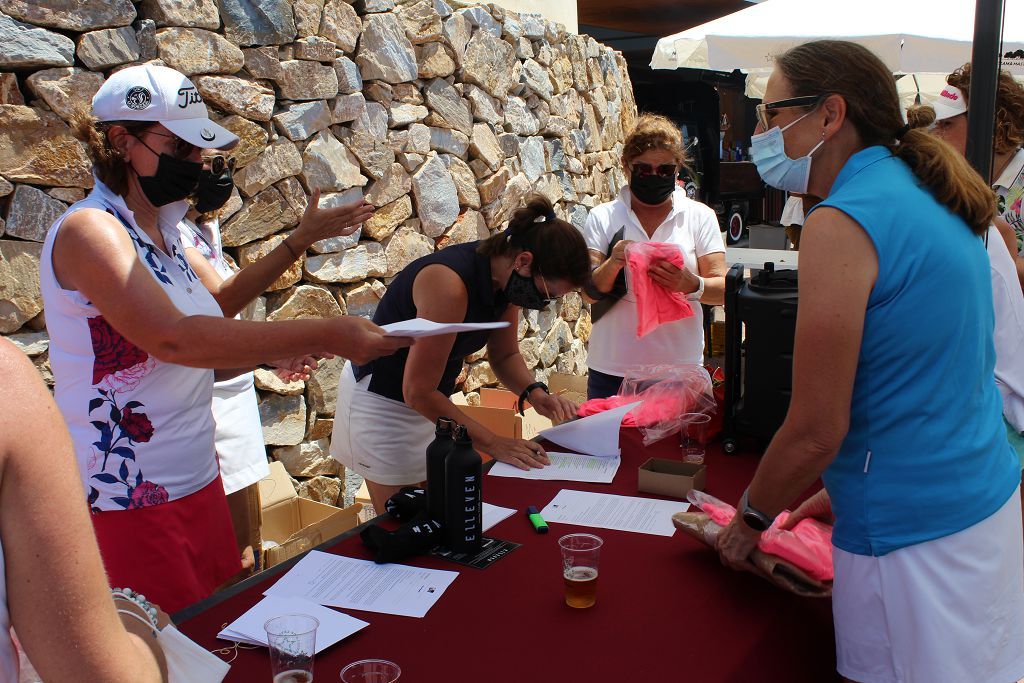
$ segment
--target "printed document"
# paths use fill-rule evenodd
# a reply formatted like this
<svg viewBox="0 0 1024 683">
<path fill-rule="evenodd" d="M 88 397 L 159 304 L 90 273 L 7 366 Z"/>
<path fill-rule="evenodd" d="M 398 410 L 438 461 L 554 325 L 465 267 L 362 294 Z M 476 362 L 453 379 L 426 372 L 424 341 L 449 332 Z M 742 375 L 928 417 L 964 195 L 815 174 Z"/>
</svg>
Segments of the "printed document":
<svg viewBox="0 0 1024 683">
<path fill-rule="evenodd" d="M 630 411 L 641 405 L 641 400 L 624 406 L 567 422 L 541 431 L 537 436 L 575 452 L 595 456 L 608 457 L 620 455 L 619 436 L 621 422 Z"/>
<path fill-rule="evenodd" d="M 420 318 L 386 324 L 381 327 L 388 332 L 385 336 L 424 337 L 472 331 L 498 329 L 510 326 L 507 321 L 488 323 L 441 323 Z"/>
<path fill-rule="evenodd" d="M 369 625 L 369 623 L 309 601 L 295 598 L 283 598 L 267 596 L 220 632 L 217 638 L 246 644 L 267 646 L 267 637 L 264 625 L 269 619 L 286 614 L 305 614 L 315 617 L 319 622 L 316 635 L 316 654 Z"/>
<path fill-rule="evenodd" d="M 676 531 L 671 518 L 674 513 L 685 512 L 689 507 L 689 503 L 562 489 L 540 513 L 548 523 L 555 522 L 665 536 L 672 536 Z"/>
<path fill-rule="evenodd" d="M 371 561 L 351 558 L 312 550 L 265 592 L 265 595 L 287 598 L 300 598 L 328 606 L 422 618 L 459 574 L 452 571 L 426 569 L 398 564 L 377 564 Z"/>
<path fill-rule="evenodd" d="M 602 457 L 548 451 L 547 455 L 551 461 L 550 465 L 539 469 L 521 470 L 506 463 L 496 462 L 489 471 L 489 475 L 494 476 L 540 480 L 556 480 L 595 483 L 611 483 L 619 467 L 621 460 L 620 456 Z"/>
<path fill-rule="evenodd" d="M 508 508 L 497 506 L 484 502 L 482 512 L 482 531 L 485 532 L 491 528 L 514 514 L 516 510 Z"/>
</svg>

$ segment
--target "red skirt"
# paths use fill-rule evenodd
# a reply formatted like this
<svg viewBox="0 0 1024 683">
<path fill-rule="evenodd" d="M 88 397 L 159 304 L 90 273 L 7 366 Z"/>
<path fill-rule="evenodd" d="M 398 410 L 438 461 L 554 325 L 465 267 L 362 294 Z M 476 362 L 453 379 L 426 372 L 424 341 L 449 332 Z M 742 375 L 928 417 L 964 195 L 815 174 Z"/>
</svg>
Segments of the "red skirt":
<svg viewBox="0 0 1024 683">
<path fill-rule="evenodd" d="M 91 515 L 102 557 L 111 587 L 130 587 L 167 612 L 172 613 L 211 595 L 215 589 L 242 569 L 222 482 L 219 477 L 192 495 L 163 504 L 135 509 L 99 512 Z"/>
</svg>

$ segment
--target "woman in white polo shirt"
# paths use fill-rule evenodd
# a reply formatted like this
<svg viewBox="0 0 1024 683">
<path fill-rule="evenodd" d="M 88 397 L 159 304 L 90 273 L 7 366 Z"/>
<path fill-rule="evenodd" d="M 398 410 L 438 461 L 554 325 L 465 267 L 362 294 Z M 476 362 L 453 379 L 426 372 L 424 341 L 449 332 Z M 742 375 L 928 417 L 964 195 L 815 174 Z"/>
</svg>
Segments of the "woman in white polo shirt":
<svg viewBox="0 0 1024 683">
<path fill-rule="evenodd" d="M 633 367 L 651 364 L 689 364 L 702 363 L 704 344 L 702 308 L 696 302 L 713 305 L 724 303 L 725 249 L 717 218 L 712 208 L 688 198 L 675 181 L 681 168 L 687 163 L 679 128 L 662 115 L 642 114 L 624 143 L 622 164 L 630 182 L 613 201 L 595 207 L 590 213 L 583 233 L 592 257 L 592 281 L 584 292 L 597 311 L 606 308 L 594 324 L 589 344 L 588 398 L 604 398 L 616 393 L 625 374 Z M 664 260 L 650 267 L 651 278 L 669 290 L 685 293 L 694 304 L 692 317 L 662 325 L 639 340 L 637 336 L 637 303 L 625 269 L 625 246 L 642 241 L 678 244 L 685 259 L 681 269 Z M 626 287 L 617 302 L 615 298 Z"/>
</svg>

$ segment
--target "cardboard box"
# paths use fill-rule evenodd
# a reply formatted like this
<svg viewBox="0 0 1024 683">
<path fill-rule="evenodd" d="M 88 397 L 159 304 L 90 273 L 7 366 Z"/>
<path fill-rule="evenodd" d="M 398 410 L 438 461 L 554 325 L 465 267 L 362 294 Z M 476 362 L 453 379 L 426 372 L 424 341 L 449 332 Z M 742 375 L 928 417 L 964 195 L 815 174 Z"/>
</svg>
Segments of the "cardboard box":
<svg viewBox="0 0 1024 683">
<path fill-rule="evenodd" d="M 677 460 L 650 458 L 640 467 L 638 475 L 638 491 L 685 499 L 690 489 L 704 490 L 706 478 L 706 469 L 704 464 L 692 464 Z"/>
<path fill-rule="evenodd" d="M 462 405 L 458 406 L 465 414 L 499 436 L 521 439 L 533 439 L 539 432 L 552 426 L 551 420 L 542 416 L 532 407 L 527 407 L 521 416 L 517 411 L 518 396 L 507 390 L 502 389 L 482 388 L 480 391 L 481 405 L 477 406 Z M 490 456 L 477 448 L 486 461 Z"/>
<path fill-rule="evenodd" d="M 555 372 L 549 376 L 548 385 L 551 392 L 556 394 L 560 393 L 563 397 L 580 405 L 587 400 L 587 376 L 573 375 Z"/>
<path fill-rule="evenodd" d="M 263 549 L 263 568 L 267 568 L 297 555 L 358 525 L 358 514 L 362 506 L 358 503 L 344 509 L 299 497 L 283 464 L 279 462 L 270 462 L 270 476 L 260 481 L 259 485 L 262 502 L 262 537 L 264 541 L 273 541 L 279 545 Z"/>
</svg>

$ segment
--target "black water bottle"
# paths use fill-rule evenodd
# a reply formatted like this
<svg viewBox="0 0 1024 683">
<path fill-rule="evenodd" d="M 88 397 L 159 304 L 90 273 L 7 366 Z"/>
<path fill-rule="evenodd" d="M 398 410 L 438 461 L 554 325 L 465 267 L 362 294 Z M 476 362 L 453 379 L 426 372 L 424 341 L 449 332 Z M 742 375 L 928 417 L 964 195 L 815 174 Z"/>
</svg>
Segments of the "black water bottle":
<svg viewBox="0 0 1024 683">
<path fill-rule="evenodd" d="M 445 536 L 448 548 L 455 553 L 474 553 L 480 550 L 482 539 L 482 461 L 479 455 L 474 449 L 466 427 L 458 424 L 454 432 L 454 445 L 446 461 L 445 470 Z"/>
<path fill-rule="evenodd" d="M 436 422 L 434 439 L 428 446 L 426 450 L 428 511 L 430 518 L 444 526 L 444 518 L 445 498 L 444 494 L 445 462 L 453 447 L 452 433 L 456 423 L 452 419 L 445 417 L 439 417 Z"/>
</svg>

